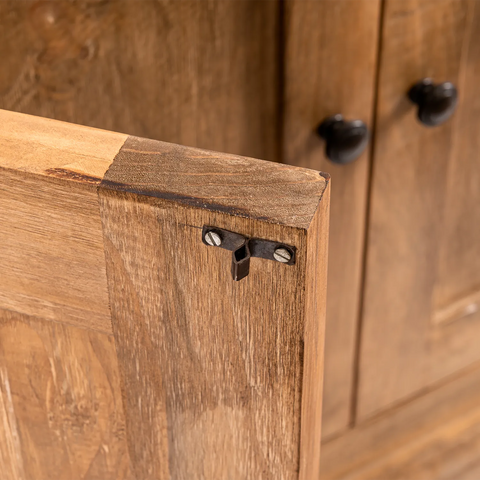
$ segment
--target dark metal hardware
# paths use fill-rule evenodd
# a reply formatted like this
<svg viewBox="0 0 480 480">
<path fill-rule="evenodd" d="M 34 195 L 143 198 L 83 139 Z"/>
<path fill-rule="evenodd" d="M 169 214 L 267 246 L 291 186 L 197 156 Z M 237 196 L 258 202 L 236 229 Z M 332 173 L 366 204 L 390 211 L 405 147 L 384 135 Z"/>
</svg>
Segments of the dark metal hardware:
<svg viewBox="0 0 480 480">
<path fill-rule="evenodd" d="M 232 253 L 232 257 L 231 272 L 233 280 L 238 281 L 244 278 L 249 274 L 250 266 L 250 261 L 251 255 L 249 247 L 249 242 L 245 241 L 243 245 Z"/>
<path fill-rule="evenodd" d="M 409 100 L 418 105 L 418 109 L 417 116 L 421 123 L 428 126 L 436 126 L 441 124 L 448 120 L 454 112 L 456 108 L 458 97 L 458 93 L 456 87 L 451 82 L 446 82 L 438 84 L 434 84 L 430 78 L 425 78 L 411 87 L 408 93 Z"/>
<path fill-rule="evenodd" d="M 202 240 L 205 245 L 214 246 L 232 251 L 232 260 L 231 271 L 233 280 L 238 281 L 244 278 L 249 274 L 250 264 L 250 259 L 254 257 L 281 262 L 287 265 L 295 265 L 296 247 L 273 241 L 256 238 L 247 237 L 237 233 L 211 226 L 204 226 L 202 230 Z"/>
<path fill-rule="evenodd" d="M 345 121 L 342 115 L 339 114 L 325 118 L 317 128 L 318 135 L 326 140 L 326 156 L 333 162 L 339 164 L 348 164 L 360 156 L 365 149 L 369 139 L 369 134 L 367 126 L 362 120 Z"/>
</svg>

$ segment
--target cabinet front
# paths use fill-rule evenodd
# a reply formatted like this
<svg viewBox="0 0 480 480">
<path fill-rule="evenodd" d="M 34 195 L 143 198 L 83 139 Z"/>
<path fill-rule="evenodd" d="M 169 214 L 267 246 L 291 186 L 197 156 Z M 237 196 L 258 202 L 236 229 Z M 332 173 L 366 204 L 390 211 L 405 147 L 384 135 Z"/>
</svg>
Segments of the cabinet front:
<svg viewBox="0 0 480 480">
<path fill-rule="evenodd" d="M 324 409 L 324 435 L 331 438 L 352 424 L 418 393 L 480 359 L 480 227 L 480 101 L 476 92 L 480 70 L 480 3 L 475 0 L 379 0 L 195 1 L 150 0 L 141 2 L 25 1 L 0 1 L 0 50 L 4 67 L 0 73 L 0 107 L 172 142 L 266 159 L 327 171 L 332 175 L 332 219 L 330 232 Z M 340 113 L 351 127 L 362 121 L 371 134 L 369 144 L 354 162 L 346 164 L 343 149 L 316 128 L 325 120 Z M 432 80 L 425 88 L 408 97 L 409 88 L 427 78 Z"/>
</svg>

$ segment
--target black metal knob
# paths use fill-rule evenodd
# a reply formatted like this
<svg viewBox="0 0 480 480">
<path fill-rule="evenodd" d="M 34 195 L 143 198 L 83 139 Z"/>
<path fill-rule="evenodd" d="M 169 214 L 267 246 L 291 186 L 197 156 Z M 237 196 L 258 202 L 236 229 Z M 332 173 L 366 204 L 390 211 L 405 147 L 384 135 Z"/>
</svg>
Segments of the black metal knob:
<svg viewBox="0 0 480 480">
<path fill-rule="evenodd" d="M 368 128 L 364 122 L 360 120 L 345 121 L 342 115 L 339 114 L 325 118 L 317 128 L 317 132 L 322 138 L 326 140 L 326 156 L 333 162 L 339 164 L 348 164 L 360 156 L 365 149 L 369 138 Z"/>
<path fill-rule="evenodd" d="M 458 93 L 456 88 L 451 82 L 446 82 L 435 85 L 431 79 L 425 78 L 411 87 L 408 93 L 409 100 L 418 105 L 418 111 L 417 116 L 421 123 L 428 126 L 437 126 L 449 119 L 455 110 L 458 98 Z"/>
</svg>

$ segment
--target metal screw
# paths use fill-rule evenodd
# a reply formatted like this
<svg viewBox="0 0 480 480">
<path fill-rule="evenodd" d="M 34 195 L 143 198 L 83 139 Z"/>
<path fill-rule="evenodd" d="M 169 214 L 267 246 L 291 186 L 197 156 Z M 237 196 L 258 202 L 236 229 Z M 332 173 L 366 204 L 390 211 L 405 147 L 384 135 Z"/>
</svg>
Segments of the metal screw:
<svg viewBox="0 0 480 480">
<path fill-rule="evenodd" d="M 291 259 L 292 258 L 291 254 L 287 249 L 283 248 L 278 248 L 274 251 L 273 255 L 274 259 L 279 262 L 284 263 L 288 263 Z"/>
<path fill-rule="evenodd" d="M 209 231 L 205 233 L 205 239 L 206 243 L 212 246 L 219 246 L 222 244 L 222 240 L 219 234 L 213 231 Z"/>
</svg>

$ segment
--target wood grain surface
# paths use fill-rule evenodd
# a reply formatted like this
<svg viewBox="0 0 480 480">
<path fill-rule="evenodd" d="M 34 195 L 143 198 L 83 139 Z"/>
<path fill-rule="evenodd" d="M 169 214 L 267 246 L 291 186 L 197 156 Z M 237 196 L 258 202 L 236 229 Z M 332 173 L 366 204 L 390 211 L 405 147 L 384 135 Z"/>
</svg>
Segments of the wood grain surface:
<svg viewBox="0 0 480 480">
<path fill-rule="evenodd" d="M 0 168 L 68 180 L 82 184 L 95 185 L 99 183 L 126 139 L 127 135 L 65 123 L 35 116 L 20 114 L 0 109 L 0 122 L 2 126 L 0 133 Z"/>
<path fill-rule="evenodd" d="M 313 480 L 318 477 L 319 460 L 322 374 L 328 192 L 326 179 L 317 172 L 132 138 L 114 161 L 99 189 L 113 327 L 122 379 L 129 447 L 134 476 L 144 479 L 241 479 L 248 478 Z M 203 245 L 201 235 L 203 225 L 213 225 L 246 235 L 283 242 L 297 247 L 297 263 L 292 267 L 264 259 L 253 258 L 248 278 L 235 283 L 230 275 L 231 252 Z M 297 216 L 287 207 L 295 198 Z"/>
<path fill-rule="evenodd" d="M 0 56 L 3 66 L 0 73 L 0 108 L 43 116 L 161 140 L 274 160 L 277 156 L 279 57 L 277 1 L 169 0 L 116 1 L 62 0 L 5 0 L 0 2 Z"/>
<path fill-rule="evenodd" d="M 477 100 L 476 88 L 480 67 L 480 6 L 477 1 L 386 0 L 380 72 L 377 124 L 366 276 L 365 304 L 361 344 L 358 418 L 362 420 L 413 395 L 480 359 L 480 307 L 477 296 L 480 289 L 479 239 L 480 231 L 479 202 L 480 162 L 479 151 L 480 104 Z M 418 123 L 414 106 L 407 100 L 406 93 L 412 84 L 424 77 L 432 77 L 436 82 L 451 81 L 457 85 L 460 97 L 457 111 L 449 121 L 435 128 L 428 128 Z"/>
<path fill-rule="evenodd" d="M 112 336 L 26 316 L 18 313 L 0 310 L 0 452 L 1 478 L 5 480 L 76 480 L 121 480 L 129 478 L 129 468 L 115 347 Z"/>
<path fill-rule="evenodd" d="M 410 401 L 375 417 L 345 434 L 322 445 L 321 480 L 473 480 L 478 479 L 480 438 L 480 367 L 478 363 L 454 379 L 450 378 L 441 385 Z"/>
<path fill-rule="evenodd" d="M 129 137 L 102 180 L 102 187 L 121 192 L 126 192 L 173 201 L 186 206 L 222 212 L 308 230 L 328 182 L 328 175 L 322 175 L 317 171 L 244 157 L 199 149 L 134 137 Z"/>
<path fill-rule="evenodd" d="M 110 333 L 113 324 L 123 386 L 129 449 L 135 478 L 239 478 L 317 479 L 320 464 L 321 412 L 329 192 L 329 175 L 306 169 L 142 139 L 113 134 L 4 111 L 5 133 L 0 148 L 2 269 L 0 331 L 1 415 L 0 455 L 11 479 L 48 478 L 128 478 L 130 470 L 124 448 L 123 416 L 118 407 L 117 364 Z M 231 252 L 206 246 L 201 239 L 201 230 L 205 223 L 297 247 L 295 266 L 254 258 L 249 276 L 241 282 L 233 282 L 230 272 Z M 108 299 L 105 257 L 108 265 Z"/>
<path fill-rule="evenodd" d="M 369 165 L 369 149 L 351 165 L 335 165 L 324 156 L 325 143 L 315 133 L 316 126 L 327 116 L 340 113 L 349 119 L 363 119 L 372 130 L 373 99 L 374 95 L 380 8 L 380 0 L 359 1 L 355 0 L 286 0 L 285 5 L 285 57 L 283 143 L 283 160 L 287 163 L 330 172 L 333 181 L 329 260 L 327 315 L 327 330 L 323 434 L 324 438 L 345 429 L 350 422 L 354 384 L 355 349 L 358 332 L 359 309 Z"/>
<path fill-rule="evenodd" d="M 0 110 L 2 129 L 0 133 L 0 231 L 0 263 L 2 267 L 0 278 L 0 307 L 47 319 L 78 325 L 110 333 L 111 329 L 101 225 L 96 188 L 115 155 L 127 137 L 123 135 Z"/>
</svg>

